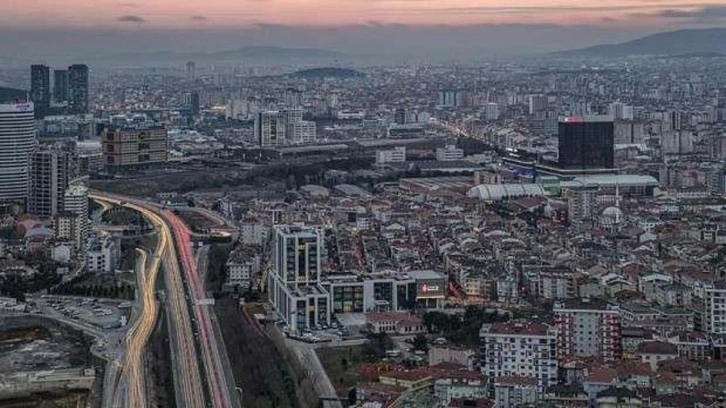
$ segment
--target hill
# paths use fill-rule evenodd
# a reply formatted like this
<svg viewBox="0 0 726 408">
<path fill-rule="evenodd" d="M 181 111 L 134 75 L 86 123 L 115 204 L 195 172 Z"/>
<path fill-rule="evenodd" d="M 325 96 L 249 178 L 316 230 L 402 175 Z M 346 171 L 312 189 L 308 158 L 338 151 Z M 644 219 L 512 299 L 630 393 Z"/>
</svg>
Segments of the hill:
<svg viewBox="0 0 726 408">
<path fill-rule="evenodd" d="M 320 67 L 322 68 L 317 68 L 301 70 L 293 73 L 291 76 L 301 78 L 311 79 L 328 78 L 352 78 L 366 76 L 362 73 L 353 69 L 329 67 Z"/>
<path fill-rule="evenodd" d="M 726 29 L 722 28 L 715 29 L 694 29 L 665 32 L 618 44 L 598 45 L 580 49 L 553 53 L 557 56 L 589 56 L 618 57 L 636 55 L 668 55 L 672 56 L 683 55 L 726 55 Z"/>
</svg>

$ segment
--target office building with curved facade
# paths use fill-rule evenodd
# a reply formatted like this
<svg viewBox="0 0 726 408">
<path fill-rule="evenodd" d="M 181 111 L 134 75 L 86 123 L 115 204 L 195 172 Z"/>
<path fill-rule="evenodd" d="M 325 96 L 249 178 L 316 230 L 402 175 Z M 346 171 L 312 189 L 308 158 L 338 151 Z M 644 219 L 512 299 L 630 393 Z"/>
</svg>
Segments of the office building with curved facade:
<svg viewBox="0 0 726 408">
<path fill-rule="evenodd" d="M 18 103 L 14 104 L 0 104 L 0 201 L 25 202 L 28 194 L 30 156 L 33 151 L 36 141 L 36 127 L 34 119 L 34 107 L 32 103 Z"/>
</svg>

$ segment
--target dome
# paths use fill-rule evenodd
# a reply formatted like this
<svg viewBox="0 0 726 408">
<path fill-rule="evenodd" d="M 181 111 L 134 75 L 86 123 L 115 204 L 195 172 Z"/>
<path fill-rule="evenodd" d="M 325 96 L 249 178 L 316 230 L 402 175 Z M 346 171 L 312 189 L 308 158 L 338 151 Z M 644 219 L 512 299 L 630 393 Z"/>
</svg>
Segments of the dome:
<svg viewBox="0 0 726 408">
<path fill-rule="evenodd" d="M 619 218 L 623 215 L 622 211 L 617 207 L 612 206 L 605 209 L 602 214 L 603 217 L 615 218 Z"/>
<path fill-rule="evenodd" d="M 602 223 L 607 225 L 620 223 L 623 215 L 622 211 L 619 207 L 612 206 L 605 209 L 602 214 Z"/>
</svg>

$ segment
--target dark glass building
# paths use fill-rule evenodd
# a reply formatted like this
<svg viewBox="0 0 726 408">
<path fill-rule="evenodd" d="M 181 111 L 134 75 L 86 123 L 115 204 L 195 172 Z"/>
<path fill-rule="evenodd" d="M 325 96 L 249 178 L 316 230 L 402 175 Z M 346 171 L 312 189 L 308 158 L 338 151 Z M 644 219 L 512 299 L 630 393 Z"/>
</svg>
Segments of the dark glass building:
<svg viewBox="0 0 726 408">
<path fill-rule="evenodd" d="M 88 113 L 89 103 L 89 70 L 87 65 L 83 64 L 76 64 L 68 67 L 68 99 L 70 111 L 77 114 Z"/>
<path fill-rule="evenodd" d="M 612 118 L 605 116 L 590 116 L 586 117 L 569 117 L 559 120 L 559 156 L 558 163 L 560 168 L 573 170 L 578 169 L 609 169 L 614 167 L 614 124 Z"/>
<path fill-rule="evenodd" d="M 55 101 L 60 102 L 64 102 L 68 101 L 69 95 L 69 78 L 67 70 L 54 70 L 54 90 L 53 94 Z"/>
<path fill-rule="evenodd" d="M 50 71 L 48 66 L 42 65 L 31 65 L 31 81 L 30 98 L 35 106 L 35 118 L 43 118 L 48 112 L 50 108 Z"/>
</svg>

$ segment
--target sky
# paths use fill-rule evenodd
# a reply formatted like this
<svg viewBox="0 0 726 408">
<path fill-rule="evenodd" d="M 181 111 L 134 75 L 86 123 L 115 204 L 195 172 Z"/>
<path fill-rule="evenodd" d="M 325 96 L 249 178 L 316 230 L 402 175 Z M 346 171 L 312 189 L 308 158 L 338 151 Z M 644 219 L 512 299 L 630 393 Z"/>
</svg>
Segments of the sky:
<svg viewBox="0 0 726 408">
<path fill-rule="evenodd" d="M 124 52 L 157 49 L 227 49 L 234 46 L 261 45 L 325 47 L 339 50 L 357 47 L 367 52 L 379 48 L 425 50 L 428 45 L 432 48 L 485 49 L 515 51 L 564 48 L 621 41 L 656 32 L 684 28 L 726 26 L 726 2 L 722 0 L 0 0 L 0 38 L 23 38 L 21 43 L 0 41 L 0 56 L 32 56 L 56 53 L 71 47 L 76 54 L 117 51 Z M 461 44 L 470 40 L 479 44 Z"/>
</svg>

